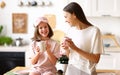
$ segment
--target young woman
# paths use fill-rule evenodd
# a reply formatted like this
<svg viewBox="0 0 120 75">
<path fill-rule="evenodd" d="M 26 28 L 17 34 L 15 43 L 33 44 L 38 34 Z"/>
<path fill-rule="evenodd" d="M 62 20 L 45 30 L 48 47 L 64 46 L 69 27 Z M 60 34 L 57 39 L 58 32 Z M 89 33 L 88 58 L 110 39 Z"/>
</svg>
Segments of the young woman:
<svg viewBox="0 0 120 75">
<path fill-rule="evenodd" d="M 65 38 L 63 43 L 62 41 L 61 47 L 66 50 L 66 54 L 69 58 L 69 61 L 67 69 L 65 75 L 97 75 L 96 72 L 96 65 L 99 61 L 100 57 L 100 55 L 103 51 L 103 47 L 102 43 L 101 34 L 100 30 L 95 26 L 94 27 L 91 23 L 90 24 L 87 20 L 82 9 L 79 4 L 75 2 L 72 2 L 70 3 L 66 6 L 64 7 L 63 12 L 64 10 L 64 15 L 66 22 L 68 22 L 71 27 L 70 28 L 67 33 L 66 37 Z"/>
<path fill-rule="evenodd" d="M 57 73 L 55 65 L 58 57 L 59 57 L 59 50 L 60 52 L 59 48 L 60 50 L 59 46 L 60 47 L 59 43 L 52 39 L 50 38 L 53 36 L 53 32 L 49 24 L 48 25 L 48 21 L 47 18 L 43 17 L 39 17 L 36 21 L 35 25 L 35 29 L 34 36 L 32 39 L 33 41 L 30 46 L 31 54 L 30 53 L 31 57 L 30 57 L 31 59 L 32 67 L 30 72 L 29 75 L 56 75 L 56 71 Z"/>
</svg>

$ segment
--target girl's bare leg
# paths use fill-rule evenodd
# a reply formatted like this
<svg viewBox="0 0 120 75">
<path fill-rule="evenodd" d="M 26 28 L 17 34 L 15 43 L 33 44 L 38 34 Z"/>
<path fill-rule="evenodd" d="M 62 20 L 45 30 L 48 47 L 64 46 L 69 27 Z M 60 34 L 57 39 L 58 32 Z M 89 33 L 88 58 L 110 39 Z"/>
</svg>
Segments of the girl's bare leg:
<svg viewBox="0 0 120 75">
<path fill-rule="evenodd" d="M 30 72 L 29 75 L 42 75 L 38 72 Z"/>
</svg>

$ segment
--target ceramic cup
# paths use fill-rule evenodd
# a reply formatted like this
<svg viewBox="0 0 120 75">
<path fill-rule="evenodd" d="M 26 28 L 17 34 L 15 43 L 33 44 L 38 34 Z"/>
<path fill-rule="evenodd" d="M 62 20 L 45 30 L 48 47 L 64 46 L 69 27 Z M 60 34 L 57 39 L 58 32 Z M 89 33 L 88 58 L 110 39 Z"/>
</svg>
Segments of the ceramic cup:
<svg viewBox="0 0 120 75">
<path fill-rule="evenodd" d="M 66 37 L 64 37 L 62 43 L 64 43 L 66 46 L 66 41 L 68 40 L 72 40 L 70 38 Z"/>
<path fill-rule="evenodd" d="M 62 43 L 63 46 L 67 48 L 68 47 L 69 49 L 69 47 L 66 42 L 68 40 L 72 40 L 70 38 L 66 37 L 64 37 L 61 43 Z M 65 51 L 61 46 L 61 54 L 62 54 L 66 53 L 66 49 Z"/>
<path fill-rule="evenodd" d="M 39 46 L 40 52 L 44 52 L 46 49 L 46 42 L 44 41 L 39 41 L 41 42 L 37 42 L 37 46 Z"/>
</svg>

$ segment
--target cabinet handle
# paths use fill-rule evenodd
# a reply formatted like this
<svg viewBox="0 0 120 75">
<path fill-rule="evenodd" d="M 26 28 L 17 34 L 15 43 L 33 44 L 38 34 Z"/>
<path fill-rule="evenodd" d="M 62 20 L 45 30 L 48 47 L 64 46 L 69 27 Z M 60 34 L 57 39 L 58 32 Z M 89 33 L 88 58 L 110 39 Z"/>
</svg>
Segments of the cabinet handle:
<svg viewBox="0 0 120 75">
<path fill-rule="evenodd" d="M 104 17 L 110 17 L 112 15 L 101 15 Z"/>
<path fill-rule="evenodd" d="M 101 55 L 106 55 L 110 56 L 112 54 L 108 54 L 105 53 Z"/>
</svg>

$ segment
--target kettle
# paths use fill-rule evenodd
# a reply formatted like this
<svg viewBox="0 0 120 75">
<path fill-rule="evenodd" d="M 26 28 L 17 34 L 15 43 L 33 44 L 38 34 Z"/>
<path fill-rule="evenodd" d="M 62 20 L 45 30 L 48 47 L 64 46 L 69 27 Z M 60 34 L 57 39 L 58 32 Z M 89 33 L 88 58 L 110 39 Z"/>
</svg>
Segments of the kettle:
<svg viewBox="0 0 120 75">
<path fill-rule="evenodd" d="M 16 38 L 15 45 L 18 46 L 22 46 L 22 41 L 23 39 L 19 37 L 20 38 Z"/>
</svg>

